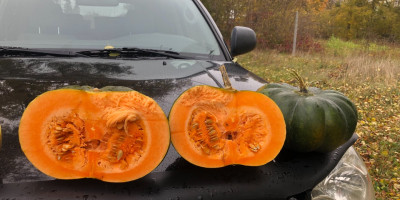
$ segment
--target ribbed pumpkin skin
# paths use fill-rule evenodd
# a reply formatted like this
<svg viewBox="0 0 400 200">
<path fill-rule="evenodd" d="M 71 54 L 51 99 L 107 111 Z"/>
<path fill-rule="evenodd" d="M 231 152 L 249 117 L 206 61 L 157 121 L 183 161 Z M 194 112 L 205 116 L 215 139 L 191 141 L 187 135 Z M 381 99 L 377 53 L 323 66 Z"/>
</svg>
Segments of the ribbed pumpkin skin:
<svg viewBox="0 0 400 200">
<path fill-rule="evenodd" d="M 294 87 L 287 84 L 278 84 L 272 83 L 262 87 L 258 91 L 274 100 L 283 113 L 286 125 L 287 135 L 284 147 L 299 152 L 309 152 L 314 151 L 323 153 L 330 152 L 334 150 L 351 138 L 356 128 L 358 117 L 355 105 L 345 96 L 339 92 L 331 90 L 322 90 L 314 87 L 308 88 L 309 93 L 304 94 L 300 92 L 298 87 Z"/>
</svg>

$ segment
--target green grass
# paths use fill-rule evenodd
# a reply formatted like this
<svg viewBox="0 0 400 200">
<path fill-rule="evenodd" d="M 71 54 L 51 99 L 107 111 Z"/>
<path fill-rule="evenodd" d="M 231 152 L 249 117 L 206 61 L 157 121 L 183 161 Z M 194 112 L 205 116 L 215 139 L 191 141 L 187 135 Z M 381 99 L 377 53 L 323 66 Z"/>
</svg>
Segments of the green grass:
<svg viewBox="0 0 400 200">
<path fill-rule="evenodd" d="M 365 51 L 365 45 L 343 41 L 333 37 L 326 41 L 321 41 L 326 51 L 318 53 L 307 53 L 301 52 L 294 57 L 288 54 L 279 53 L 273 50 L 255 51 L 237 58 L 240 64 L 269 82 L 284 82 L 294 85 L 299 84 L 286 70 L 295 69 L 310 85 L 324 89 L 332 89 L 342 92 L 354 102 L 358 109 L 359 119 L 356 132 L 361 138 L 356 142 L 355 147 L 363 158 L 372 177 L 377 199 L 400 199 L 400 106 L 400 52 L 399 48 L 384 46 L 386 45 L 369 44 L 369 51 Z"/>
<path fill-rule="evenodd" d="M 334 51 L 341 52 L 350 50 L 351 51 L 362 48 L 361 47 L 361 45 L 355 43 L 350 41 L 344 41 L 339 38 L 337 38 L 333 36 L 331 36 L 331 37 L 326 43 L 326 48 Z"/>
<path fill-rule="evenodd" d="M 357 42 L 349 41 L 344 41 L 334 36 L 331 36 L 331 38 L 323 43 L 327 51 L 334 54 L 336 56 L 343 56 L 355 53 L 364 52 L 380 52 L 390 50 L 390 49 L 391 48 L 386 45 L 381 45 L 371 42 L 367 42 L 366 40 L 362 40 Z"/>
</svg>

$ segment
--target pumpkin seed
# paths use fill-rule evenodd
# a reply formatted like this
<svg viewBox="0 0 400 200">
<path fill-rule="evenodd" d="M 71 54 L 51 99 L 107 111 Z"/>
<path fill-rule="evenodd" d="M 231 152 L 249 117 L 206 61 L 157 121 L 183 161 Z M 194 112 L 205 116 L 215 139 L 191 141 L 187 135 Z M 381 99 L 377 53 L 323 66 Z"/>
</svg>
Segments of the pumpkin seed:
<svg viewBox="0 0 400 200">
<path fill-rule="evenodd" d="M 125 137 L 124 136 L 120 136 L 117 140 L 123 140 L 121 141 L 125 140 Z"/>
<path fill-rule="evenodd" d="M 216 134 L 212 134 L 214 135 L 210 135 L 210 139 L 213 138 L 218 138 L 218 135 Z"/>
<path fill-rule="evenodd" d="M 64 143 L 63 148 L 68 149 L 72 148 L 74 146 L 69 144 L 65 144 Z"/>
<path fill-rule="evenodd" d="M 61 156 L 58 156 L 58 160 L 61 160 Z"/>
<path fill-rule="evenodd" d="M 122 158 L 123 154 L 123 151 L 121 150 L 119 150 L 117 155 L 117 159 L 118 161 Z"/>
<path fill-rule="evenodd" d="M 213 130 L 209 132 L 209 135 L 212 135 L 216 133 L 216 132 L 217 131 Z"/>
<path fill-rule="evenodd" d="M 249 149 L 254 152 L 258 152 L 258 150 L 256 149 Z"/>
<path fill-rule="evenodd" d="M 249 146 L 251 149 L 257 149 L 254 145 L 250 143 Z"/>
<path fill-rule="evenodd" d="M 127 121 L 132 122 L 133 122 L 139 119 L 137 117 L 133 117 L 135 118 L 132 118 Z"/>
<path fill-rule="evenodd" d="M 117 124 L 117 129 L 121 130 L 124 126 L 124 124 Z"/>
<path fill-rule="evenodd" d="M 215 137 L 210 139 L 212 140 L 210 141 L 214 142 L 220 139 L 218 138 L 220 137 Z"/>
<path fill-rule="evenodd" d="M 198 123 L 194 123 L 193 125 L 192 123 L 192 128 L 197 129 L 199 125 Z"/>
<path fill-rule="evenodd" d="M 260 149 L 260 145 L 258 143 L 256 146 L 257 149 Z"/>
<path fill-rule="evenodd" d="M 214 123 L 214 121 L 210 119 L 207 119 L 206 121 L 205 119 L 205 123 L 209 125 L 213 123 Z"/>
<path fill-rule="evenodd" d="M 61 141 L 65 139 L 65 137 L 61 137 L 57 138 L 57 141 Z"/>
<path fill-rule="evenodd" d="M 210 152 L 210 149 L 207 147 L 202 147 L 203 152 L 207 154 L 211 153 Z"/>
<path fill-rule="evenodd" d="M 215 149 L 219 149 L 219 145 L 217 144 L 212 147 Z"/>
<path fill-rule="evenodd" d="M 52 132 L 55 134 L 61 133 L 61 131 L 60 131 L 56 130 Z"/>
<path fill-rule="evenodd" d="M 195 134 L 199 136 L 203 134 L 201 132 L 197 132 L 197 133 Z"/>
<path fill-rule="evenodd" d="M 62 127 L 58 126 L 56 126 L 55 129 L 59 131 L 63 130 Z"/>
<path fill-rule="evenodd" d="M 58 138 L 65 135 L 65 134 L 60 132 L 60 133 L 55 134 L 55 137 Z"/>
</svg>

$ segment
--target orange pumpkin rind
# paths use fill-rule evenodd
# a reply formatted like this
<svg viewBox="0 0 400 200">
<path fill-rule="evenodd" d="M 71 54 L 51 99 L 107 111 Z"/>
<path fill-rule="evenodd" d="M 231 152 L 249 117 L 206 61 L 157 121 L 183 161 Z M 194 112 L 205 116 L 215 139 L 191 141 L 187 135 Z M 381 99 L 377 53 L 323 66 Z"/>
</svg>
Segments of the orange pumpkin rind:
<svg viewBox="0 0 400 200">
<path fill-rule="evenodd" d="M 202 167 L 211 168 L 216 168 L 231 165 L 259 166 L 268 163 L 276 157 L 282 148 L 285 140 L 286 133 L 285 122 L 282 114 L 278 106 L 269 98 L 259 93 L 251 91 L 237 91 L 231 87 L 224 68 L 221 68 L 226 89 L 217 88 L 205 85 L 193 87 L 186 91 L 177 99 L 172 108 L 169 117 L 169 122 L 171 133 L 171 139 L 175 148 L 181 156 L 191 163 Z"/>
<path fill-rule="evenodd" d="M 169 149 L 170 137 L 168 123 L 164 113 L 154 100 L 135 91 L 105 91 L 94 89 L 89 91 L 76 89 L 61 89 L 47 92 L 39 96 L 28 105 L 21 119 L 19 130 L 19 137 L 22 150 L 33 165 L 47 175 L 60 179 L 94 178 L 109 182 L 126 182 L 140 178 L 154 170 L 163 159 Z"/>
</svg>

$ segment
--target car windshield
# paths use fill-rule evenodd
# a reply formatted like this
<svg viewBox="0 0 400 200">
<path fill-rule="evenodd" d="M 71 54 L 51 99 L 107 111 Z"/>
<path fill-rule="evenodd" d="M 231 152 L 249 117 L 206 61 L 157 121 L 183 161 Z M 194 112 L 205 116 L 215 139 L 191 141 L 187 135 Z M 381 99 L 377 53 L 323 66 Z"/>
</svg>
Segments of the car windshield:
<svg viewBox="0 0 400 200">
<path fill-rule="evenodd" d="M 104 49 L 107 45 L 115 48 L 132 47 L 175 51 L 181 54 L 199 57 L 221 56 L 221 52 L 217 41 L 208 24 L 192 0 L 0 0 L 0 46 L 46 49 Z"/>
</svg>

